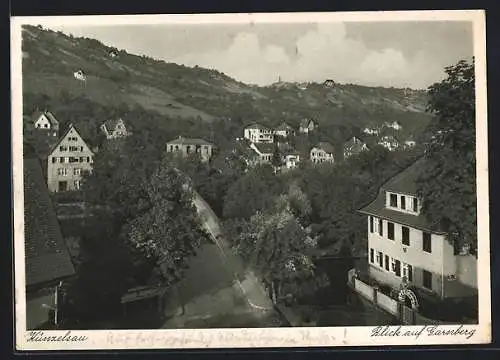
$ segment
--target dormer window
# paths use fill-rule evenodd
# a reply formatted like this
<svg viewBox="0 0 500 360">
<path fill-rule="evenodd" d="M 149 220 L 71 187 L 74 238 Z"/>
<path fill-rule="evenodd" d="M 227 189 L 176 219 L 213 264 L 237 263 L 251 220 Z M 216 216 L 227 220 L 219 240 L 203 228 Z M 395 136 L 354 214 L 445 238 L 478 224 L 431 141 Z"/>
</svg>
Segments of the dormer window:
<svg viewBox="0 0 500 360">
<path fill-rule="evenodd" d="M 390 194 L 390 206 L 393 207 L 397 208 L 397 195 L 395 194 Z"/>
<path fill-rule="evenodd" d="M 406 204 L 405 200 L 406 198 L 403 194 L 401 197 L 401 209 L 406 210 Z"/>
<path fill-rule="evenodd" d="M 413 199 L 413 210 L 414 212 L 418 212 L 418 200 L 415 196 Z"/>
</svg>

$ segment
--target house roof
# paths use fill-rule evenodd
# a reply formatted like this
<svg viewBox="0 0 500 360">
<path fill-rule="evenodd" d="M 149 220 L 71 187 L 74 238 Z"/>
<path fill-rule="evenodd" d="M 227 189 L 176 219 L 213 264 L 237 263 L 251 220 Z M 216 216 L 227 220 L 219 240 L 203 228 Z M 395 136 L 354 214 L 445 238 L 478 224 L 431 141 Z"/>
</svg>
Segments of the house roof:
<svg viewBox="0 0 500 360">
<path fill-rule="evenodd" d="M 307 119 L 302 119 L 300 122 L 300 127 L 307 127 L 310 123 L 311 122 L 316 123 L 311 119 L 305 118 Z"/>
<path fill-rule="evenodd" d="M 57 127 L 59 126 L 59 122 L 58 121 L 52 113 L 48 111 L 41 111 L 37 110 L 32 116 L 32 121 L 35 122 L 41 117 L 39 116 L 45 115 L 51 124 L 51 126 Z"/>
<path fill-rule="evenodd" d="M 67 135 L 71 129 L 73 129 L 81 136 L 77 128 L 72 124 L 70 124 L 65 132 L 51 148 L 49 152 L 50 155 L 57 147 L 58 147 L 61 142 Z M 85 141 L 82 136 L 82 139 L 85 143 Z M 94 152 L 90 150 L 92 152 L 92 153 Z M 90 149 L 90 147 L 88 148 Z M 88 144 L 87 145 L 88 147 Z"/>
<path fill-rule="evenodd" d="M 271 143 L 255 143 L 254 145 L 259 151 L 260 152 L 264 154 L 269 154 L 274 152 L 275 148 L 275 144 Z"/>
<path fill-rule="evenodd" d="M 361 140 L 357 137 L 351 137 L 344 145 L 344 150 L 348 150 L 354 153 L 358 153 L 362 151 L 363 151 L 363 146 L 367 145 Z"/>
<path fill-rule="evenodd" d="M 261 124 L 257 123 L 253 123 L 253 124 L 248 125 L 244 128 L 247 129 L 256 129 L 265 130 L 269 130 L 269 128 Z"/>
<path fill-rule="evenodd" d="M 293 129 L 290 125 L 285 122 L 282 123 L 275 128 L 276 131 L 286 131 L 293 130 Z"/>
<path fill-rule="evenodd" d="M 331 143 L 327 142 L 320 142 L 314 147 L 321 149 L 330 154 L 332 154 L 335 152 L 335 148 L 334 147 Z"/>
<path fill-rule="evenodd" d="M 114 130 L 119 121 L 122 120 L 123 122 L 123 120 L 119 118 L 117 119 L 110 119 L 105 121 L 104 124 L 105 125 L 107 130 Z"/>
<path fill-rule="evenodd" d="M 436 225 L 431 223 L 424 215 L 413 215 L 390 209 L 385 207 L 385 193 L 386 191 L 411 195 L 417 195 L 418 187 L 416 180 L 420 174 L 424 171 L 425 158 L 421 158 L 390 179 L 381 186 L 378 196 L 375 200 L 363 208 L 358 211 L 361 213 L 375 216 L 423 230 L 430 231 L 436 233 L 443 233 Z"/>
<path fill-rule="evenodd" d="M 179 137 L 168 142 L 167 144 L 184 145 L 209 145 L 213 146 L 213 144 L 203 139 L 199 138 L 188 138 L 181 136 L 179 136 Z"/>
<path fill-rule="evenodd" d="M 60 227 L 44 178 L 40 162 L 36 159 L 24 159 L 24 193 L 25 249 L 26 285 L 31 286 L 54 281 L 74 275 L 75 271 L 69 252 L 64 241 Z"/>
</svg>

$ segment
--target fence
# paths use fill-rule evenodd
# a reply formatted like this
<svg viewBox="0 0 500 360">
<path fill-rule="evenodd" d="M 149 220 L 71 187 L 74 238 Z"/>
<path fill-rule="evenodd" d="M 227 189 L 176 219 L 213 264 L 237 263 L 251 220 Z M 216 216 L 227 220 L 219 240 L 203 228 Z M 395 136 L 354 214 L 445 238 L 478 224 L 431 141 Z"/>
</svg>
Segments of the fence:
<svg viewBox="0 0 500 360">
<path fill-rule="evenodd" d="M 384 294 L 379 290 L 365 283 L 357 278 L 355 271 L 349 271 L 348 279 L 348 283 L 354 290 L 357 293 L 371 302 L 379 308 L 396 317 L 403 325 L 435 325 L 439 324 L 444 325 L 448 323 L 437 320 L 429 319 L 419 314 L 416 310 L 412 309 L 392 298 Z"/>
</svg>

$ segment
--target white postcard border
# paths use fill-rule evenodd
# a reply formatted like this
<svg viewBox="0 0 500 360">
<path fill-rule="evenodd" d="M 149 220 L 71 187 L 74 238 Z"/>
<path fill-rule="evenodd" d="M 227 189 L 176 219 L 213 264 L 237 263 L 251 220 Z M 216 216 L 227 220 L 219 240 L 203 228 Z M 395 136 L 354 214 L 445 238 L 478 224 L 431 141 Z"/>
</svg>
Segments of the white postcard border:
<svg viewBox="0 0 500 360">
<path fill-rule="evenodd" d="M 452 11 L 399 11 L 389 12 L 234 14 L 81 16 L 35 17 L 11 17 L 12 139 L 14 218 L 15 324 L 16 350 L 88 350 L 196 348 L 302 347 L 321 346 L 368 346 L 413 345 L 478 344 L 491 343 L 491 311 L 488 170 L 485 14 L 483 10 L 456 10 Z M 189 24 L 200 23 L 277 23 L 339 21 L 347 22 L 413 21 L 473 21 L 476 86 L 476 133 L 478 233 L 478 269 L 482 269 L 478 280 L 479 294 L 479 325 L 419 326 L 394 326 L 387 328 L 386 336 L 371 336 L 377 331 L 377 327 L 285 328 L 231 329 L 119 330 L 79 331 L 26 331 L 26 318 L 24 251 L 24 230 L 22 135 L 22 115 L 21 26 L 27 24 L 47 26 L 63 24 L 70 21 L 72 25 L 158 24 L 163 23 Z M 431 331 L 456 331 L 456 335 L 431 335 Z"/>
</svg>

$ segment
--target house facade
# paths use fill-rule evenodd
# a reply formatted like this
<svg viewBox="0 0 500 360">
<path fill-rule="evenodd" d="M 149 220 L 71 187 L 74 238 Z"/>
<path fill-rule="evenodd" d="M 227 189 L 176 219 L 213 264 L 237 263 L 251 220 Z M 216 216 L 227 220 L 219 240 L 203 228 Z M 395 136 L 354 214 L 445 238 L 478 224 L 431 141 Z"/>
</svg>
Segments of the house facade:
<svg viewBox="0 0 500 360">
<path fill-rule="evenodd" d="M 384 147 L 390 151 L 394 151 L 400 147 L 400 144 L 398 140 L 393 136 L 383 136 L 378 142 L 378 144 Z"/>
<path fill-rule="evenodd" d="M 184 157 L 186 157 L 192 154 L 198 154 L 202 162 L 207 162 L 211 159 L 214 154 L 215 146 L 211 143 L 203 139 L 197 138 L 188 138 L 181 136 L 167 143 L 166 148 L 167 153 L 175 153 L 179 154 Z"/>
<path fill-rule="evenodd" d="M 273 144 L 259 143 L 250 143 L 250 148 L 256 153 L 257 157 L 257 163 L 271 163 L 275 149 L 275 145 Z"/>
<path fill-rule="evenodd" d="M 300 163 L 300 155 L 297 153 L 288 153 L 290 154 L 285 154 L 283 158 L 284 165 L 286 169 L 293 169 L 297 168 Z"/>
<path fill-rule="evenodd" d="M 299 128 L 299 132 L 305 134 L 307 134 L 315 130 L 318 126 L 316 122 L 311 119 L 303 119 L 300 123 Z"/>
<path fill-rule="evenodd" d="M 358 138 L 354 136 L 351 138 L 344 144 L 343 149 L 343 153 L 344 159 L 346 159 L 353 155 L 357 155 L 364 151 L 367 151 L 368 149 L 367 145 L 363 141 Z"/>
<path fill-rule="evenodd" d="M 288 136 L 294 135 L 294 129 L 288 124 L 284 122 L 277 127 L 276 127 L 274 131 L 275 135 L 285 138 L 290 137 Z"/>
<path fill-rule="evenodd" d="M 65 281 L 75 275 L 75 269 L 62 235 L 59 223 L 46 186 L 41 164 L 38 159 L 24 159 L 24 214 L 25 268 L 26 300 L 26 330 L 45 329 L 52 329 L 61 323 L 61 318 L 59 310 L 63 300 L 60 290 Z"/>
<path fill-rule="evenodd" d="M 58 192 L 79 190 L 81 186 L 81 182 L 84 174 L 92 171 L 94 153 L 83 139 L 77 130 L 71 123 L 66 132 L 52 148 L 47 159 L 47 183 L 48 187 L 51 192 Z"/>
<path fill-rule="evenodd" d="M 367 127 L 363 129 L 363 133 L 369 135 L 377 135 L 379 134 L 379 130 L 380 129 L 376 128 Z"/>
<path fill-rule="evenodd" d="M 421 159 L 382 186 L 376 199 L 358 212 L 367 215 L 369 276 L 380 283 L 388 285 L 397 290 L 401 287 L 404 282 L 420 289 L 425 293 L 435 295 L 442 299 L 471 296 L 477 293 L 477 262 L 475 256 L 465 251 L 460 252 L 447 240 L 447 234 L 432 225 L 422 213 L 422 199 L 418 197 L 416 179 L 421 172 L 425 160 Z"/>
<path fill-rule="evenodd" d="M 44 134 L 49 137 L 53 137 L 57 138 L 59 134 L 59 122 L 51 112 L 47 111 L 39 112 L 37 111 L 33 116 L 33 127 L 36 131 Z"/>
<path fill-rule="evenodd" d="M 274 131 L 266 126 L 256 123 L 248 126 L 244 128 L 244 138 L 248 139 L 251 143 L 272 143 L 274 140 Z"/>
<path fill-rule="evenodd" d="M 317 164 L 327 162 L 334 163 L 334 149 L 333 145 L 327 142 L 320 142 L 314 147 L 310 150 L 310 159 L 312 163 Z"/>
<path fill-rule="evenodd" d="M 393 130 L 398 130 L 398 131 L 402 129 L 402 126 L 396 121 L 395 121 L 391 123 L 388 122 L 384 123 L 384 126 L 388 128 L 395 129 Z"/>
<path fill-rule="evenodd" d="M 128 131 L 124 122 L 121 118 L 114 120 L 108 120 L 101 125 L 100 128 L 102 132 L 108 140 L 125 137 L 131 135 L 130 131 Z"/>
</svg>

